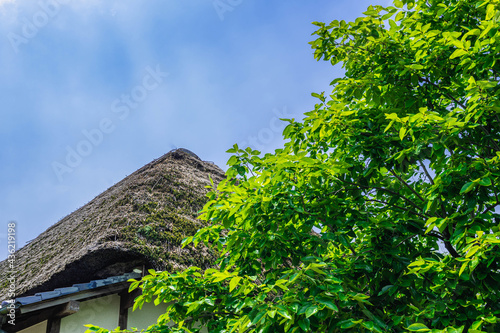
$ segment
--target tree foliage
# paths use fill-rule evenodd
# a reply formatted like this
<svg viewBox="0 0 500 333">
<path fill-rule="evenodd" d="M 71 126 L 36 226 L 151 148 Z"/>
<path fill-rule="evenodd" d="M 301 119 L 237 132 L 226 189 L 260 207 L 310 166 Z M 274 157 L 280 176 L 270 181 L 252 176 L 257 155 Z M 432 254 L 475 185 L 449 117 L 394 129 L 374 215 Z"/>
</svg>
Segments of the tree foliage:
<svg viewBox="0 0 500 333">
<path fill-rule="evenodd" d="M 311 42 L 315 58 L 342 65 L 346 74 L 332 82 L 333 92 L 317 94 L 318 104 L 299 121 L 291 119 L 283 134 L 287 143 L 273 154 L 262 155 L 250 149 L 232 148 L 226 180 L 213 189 L 201 216 L 210 225 L 184 241 L 195 245 L 202 242 L 218 248 L 221 253 L 217 268 L 204 271 L 194 267 L 179 273 L 155 272 L 132 285 L 144 289 L 135 306 L 149 301 L 169 303 L 168 310 L 149 331 L 178 332 L 196 332 L 203 326 L 213 332 L 500 332 L 500 234 L 499 230 L 500 128 L 499 78 L 500 66 L 499 0 L 435 0 L 395 1 L 392 7 L 370 6 L 363 16 L 352 22 L 317 23 L 316 40 Z"/>
</svg>

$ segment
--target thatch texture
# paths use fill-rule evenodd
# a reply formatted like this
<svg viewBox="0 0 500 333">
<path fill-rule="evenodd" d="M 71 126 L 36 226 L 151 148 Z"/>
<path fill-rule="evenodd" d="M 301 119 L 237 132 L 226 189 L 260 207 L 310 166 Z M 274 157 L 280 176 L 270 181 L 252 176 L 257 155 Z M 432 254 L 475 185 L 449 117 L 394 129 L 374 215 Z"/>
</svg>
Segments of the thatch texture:
<svg viewBox="0 0 500 333">
<path fill-rule="evenodd" d="M 56 223 L 16 253 L 17 289 L 17 297 L 97 279 L 129 272 L 135 267 L 143 265 L 161 270 L 176 270 L 192 265 L 208 267 L 216 256 L 206 248 L 181 248 L 180 244 L 183 238 L 196 232 L 203 225 L 196 218 L 198 212 L 206 201 L 206 185 L 210 185 L 209 176 L 217 183 L 224 177 L 223 171 L 215 165 L 203 161 L 181 149 L 166 154 L 140 169 L 99 195 L 87 204 Z M 0 272 L 8 271 L 7 262 L 0 262 Z M 5 285 L 0 285 L 0 300 L 5 298 Z"/>
</svg>

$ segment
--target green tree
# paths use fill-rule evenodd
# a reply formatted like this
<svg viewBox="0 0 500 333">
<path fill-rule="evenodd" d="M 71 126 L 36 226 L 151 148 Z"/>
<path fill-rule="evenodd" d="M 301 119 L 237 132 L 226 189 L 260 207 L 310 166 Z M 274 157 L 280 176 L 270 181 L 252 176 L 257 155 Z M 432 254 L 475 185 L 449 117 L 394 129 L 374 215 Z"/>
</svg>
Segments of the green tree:
<svg viewBox="0 0 500 333">
<path fill-rule="evenodd" d="M 143 293 L 135 303 L 140 307 L 145 302 L 168 302 L 168 310 L 149 331 L 178 332 L 197 332 L 202 325 L 215 332 L 500 332 L 500 241 L 498 208 L 500 185 L 500 94 L 499 81 L 500 63 L 499 0 L 434 0 L 396 1 L 393 7 L 372 6 L 355 22 L 334 21 L 330 24 L 318 23 L 317 39 L 311 43 L 316 58 L 343 65 L 346 76 L 333 80 L 331 94 L 313 94 L 319 102 L 301 121 L 290 120 L 284 132 L 285 146 L 271 155 L 233 146 L 226 179 L 211 194 L 201 216 L 210 225 L 184 241 L 185 245 L 203 242 L 220 249 L 218 268 L 204 271 L 194 267 L 179 273 L 156 272 L 132 284 L 131 288 L 142 287 Z M 167 322 L 176 323 L 168 329 Z"/>
</svg>

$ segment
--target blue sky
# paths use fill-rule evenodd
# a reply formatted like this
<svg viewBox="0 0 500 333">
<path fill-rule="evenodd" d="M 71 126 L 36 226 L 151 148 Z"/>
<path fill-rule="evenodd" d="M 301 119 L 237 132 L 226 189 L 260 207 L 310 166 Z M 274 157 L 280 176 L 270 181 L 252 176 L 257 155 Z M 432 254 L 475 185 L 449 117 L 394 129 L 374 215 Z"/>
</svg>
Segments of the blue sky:
<svg viewBox="0 0 500 333">
<path fill-rule="evenodd" d="M 342 74 L 341 68 L 314 60 L 308 41 L 314 40 L 312 21 L 354 20 L 375 0 L 308 0 L 266 1 L 244 0 L 154 0 L 148 1 L 50 0 L 32 1 L 0 0 L 0 100 L 2 104 L 0 128 L 0 139 L 3 145 L 0 151 L 0 215 L 3 222 L 0 231 L 0 259 L 7 256 L 7 222 L 17 221 L 16 239 L 18 248 L 135 170 L 176 147 L 188 148 L 205 160 L 212 161 L 224 168 L 229 155 L 224 152 L 236 142 L 270 153 L 282 144 L 280 137 L 284 126 L 277 118 L 297 118 L 314 107 L 315 99 L 309 94 L 329 90 L 329 82 Z M 376 4 L 389 5 L 390 0 L 377 0 Z"/>
</svg>

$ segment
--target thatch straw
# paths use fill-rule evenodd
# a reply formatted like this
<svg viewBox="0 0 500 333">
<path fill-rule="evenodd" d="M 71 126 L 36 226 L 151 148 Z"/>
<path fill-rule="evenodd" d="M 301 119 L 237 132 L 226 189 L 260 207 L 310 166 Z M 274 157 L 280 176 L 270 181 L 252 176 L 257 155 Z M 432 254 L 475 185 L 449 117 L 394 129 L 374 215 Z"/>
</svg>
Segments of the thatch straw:
<svg viewBox="0 0 500 333">
<path fill-rule="evenodd" d="M 61 220 L 52 226 L 27 245 L 16 252 L 16 279 L 17 297 L 88 281 L 129 272 L 135 267 L 143 265 L 160 270 L 173 270 L 180 269 L 193 265 L 204 267 L 210 266 L 216 256 L 206 248 L 181 248 L 180 244 L 183 238 L 194 233 L 202 226 L 201 221 L 196 219 L 197 213 L 206 201 L 206 185 L 210 185 L 209 176 L 217 183 L 224 177 L 223 171 L 213 164 L 201 161 L 197 157 L 179 149 L 168 153 L 140 169 L 99 195 L 87 204 Z M 2 280 L 0 286 L 0 300 L 6 298 L 6 284 Z M 3 260 L 0 264 L 0 272 L 6 272 L 8 268 L 7 262 Z"/>
</svg>

